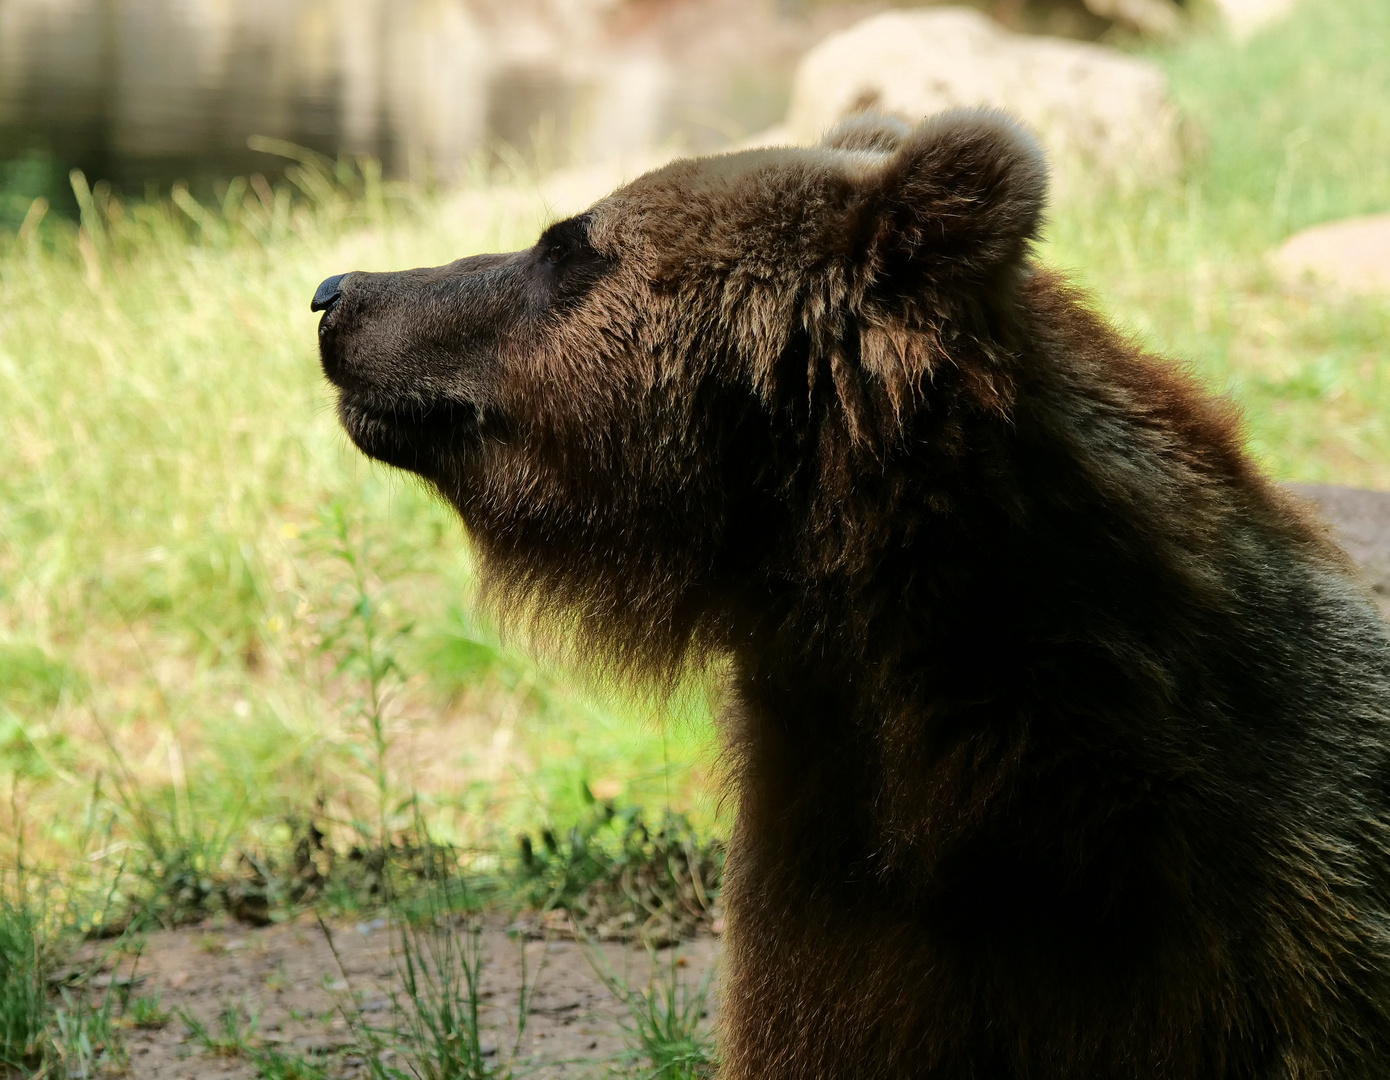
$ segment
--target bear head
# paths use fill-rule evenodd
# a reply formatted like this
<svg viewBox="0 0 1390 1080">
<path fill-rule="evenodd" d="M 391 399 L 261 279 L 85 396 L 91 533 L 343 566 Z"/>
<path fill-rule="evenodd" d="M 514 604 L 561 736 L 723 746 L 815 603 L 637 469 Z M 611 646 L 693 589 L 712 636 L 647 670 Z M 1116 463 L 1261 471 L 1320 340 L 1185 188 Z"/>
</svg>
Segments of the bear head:
<svg viewBox="0 0 1390 1080">
<path fill-rule="evenodd" d="M 897 531 L 894 501 L 930 498 L 951 460 L 965 454 L 970 415 L 1008 418 L 1017 300 L 1045 199 L 1045 167 L 1035 142 L 1001 114 L 971 111 L 939 115 L 914 129 L 868 115 L 846 123 L 816 147 L 758 149 L 672 163 L 633 181 L 579 215 L 549 226 L 530 249 L 397 273 L 352 273 L 325 282 L 317 299 L 323 369 L 340 393 L 339 415 L 350 437 L 367 455 L 421 475 L 457 508 L 481 555 L 488 591 L 504 608 L 559 618 L 629 659 L 657 667 L 699 646 L 723 648 L 776 617 L 779 594 L 863 578 L 887 549 L 912 542 Z"/>
</svg>

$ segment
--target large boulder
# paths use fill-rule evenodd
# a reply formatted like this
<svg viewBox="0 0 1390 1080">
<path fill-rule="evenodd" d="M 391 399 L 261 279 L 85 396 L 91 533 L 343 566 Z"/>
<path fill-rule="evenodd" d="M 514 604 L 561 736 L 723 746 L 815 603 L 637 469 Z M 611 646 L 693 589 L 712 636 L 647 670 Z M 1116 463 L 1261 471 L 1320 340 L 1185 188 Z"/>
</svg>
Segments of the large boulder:
<svg viewBox="0 0 1390 1080">
<path fill-rule="evenodd" d="M 980 12 L 962 8 L 883 12 L 825 39 L 803 58 L 796 73 L 785 135 L 793 142 L 812 142 L 849 114 L 872 107 L 911 122 L 948 107 L 981 105 L 1002 108 L 1022 119 L 1039 134 L 1063 183 L 1079 170 L 1098 171 L 1113 179 L 1165 179 L 1177 173 L 1183 161 L 1179 116 L 1169 97 L 1166 78 L 1155 65 L 1099 45 L 1011 33 Z"/>
<path fill-rule="evenodd" d="M 1182 24 L 1179 6 L 1172 0 L 1084 0 L 1085 7 L 1094 14 L 1109 20 L 1117 25 L 1159 38 L 1171 38 L 1180 31 Z"/>
<path fill-rule="evenodd" d="M 1390 213 L 1331 222 L 1306 229 L 1289 238 L 1274 255 L 1274 268 L 1281 278 L 1293 285 L 1309 282 L 1352 295 L 1375 295 L 1390 296 Z"/>
<path fill-rule="evenodd" d="M 1215 0 L 1215 5 L 1227 25 L 1237 40 L 1244 40 L 1266 27 L 1282 19 L 1291 12 L 1296 0 Z"/>
</svg>

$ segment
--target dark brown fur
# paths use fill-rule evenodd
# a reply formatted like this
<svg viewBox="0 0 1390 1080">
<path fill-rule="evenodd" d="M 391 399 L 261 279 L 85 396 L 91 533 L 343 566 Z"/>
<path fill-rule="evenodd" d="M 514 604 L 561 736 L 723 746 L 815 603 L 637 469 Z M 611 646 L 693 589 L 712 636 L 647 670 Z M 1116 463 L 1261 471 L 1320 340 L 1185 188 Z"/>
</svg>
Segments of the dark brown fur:
<svg viewBox="0 0 1390 1080">
<path fill-rule="evenodd" d="M 424 475 L 463 515 L 501 605 L 526 610 L 632 672 L 666 677 L 695 655 L 732 658 L 728 736 L 739 808 L 726 889 L 729 931 L 723 994 L 723 1075 L 733 1080 L 1192 1078 L 1381 1080 L 1390 1067 L 1390 639 L 1342 557 L 1248 461 L 1233 417 L 1182 374 L 1116 334 L 1066 285 L 1028 260 L 1044 202 L 1044 166 L 1029 140 L 990 114 L 947 114 L 912 130 L 864 119 L 809 150 L 766 150 L 674 163 L 625 187 L 522 252 L 393 275 L 351 274 L 321 328 L 325 371 L 340 389 L 343 423 L 365 452 Z"/>
</svg>

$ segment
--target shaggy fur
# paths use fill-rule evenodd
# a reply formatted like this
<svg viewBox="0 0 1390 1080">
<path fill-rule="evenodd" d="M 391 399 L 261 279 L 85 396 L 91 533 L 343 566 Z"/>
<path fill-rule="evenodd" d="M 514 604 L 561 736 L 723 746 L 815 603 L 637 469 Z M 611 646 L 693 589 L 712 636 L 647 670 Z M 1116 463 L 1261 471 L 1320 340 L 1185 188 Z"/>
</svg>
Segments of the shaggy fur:
<svg viewBox="0 0 1390 1080">
<path fill-rule="evenodd" d="M 820 148 L 760 150 L 670 164 L 546 231 L 534 249 L 397 274 L 349 274 L 321 327 L 322 357 L 349 434 L 367 454 L 423 475 L 461 512 L 501 605 L 525 606 L 636 673 L 668 675 L 693 655 L 731 658 L 731 705 L 725 717 L 739 807 L 725 890 L 729 930 L 722 993 L 723 1075 L 731 1080 L 1198 1078 L 1384 1080 L 1390 1069 L 1390 637 L 1366 594 L 1320 529 L 1253 469 L 1229 410 L 1109 328 L 1076 292 L 1028 259 L 1045 200 L 1045 169 L 1034 143 L 999 116 L 956 112 L 909 130 L 868 118 L 831 135 Z"/>
</svg>

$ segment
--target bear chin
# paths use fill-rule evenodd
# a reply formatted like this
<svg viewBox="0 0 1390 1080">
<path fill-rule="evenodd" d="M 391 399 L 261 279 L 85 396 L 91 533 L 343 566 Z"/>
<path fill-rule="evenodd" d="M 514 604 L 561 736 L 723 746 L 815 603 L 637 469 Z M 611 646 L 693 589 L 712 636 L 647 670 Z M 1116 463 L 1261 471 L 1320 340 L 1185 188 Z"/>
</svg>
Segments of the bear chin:
<svg viewBox="0 0 1390 1080">
<path fill-rule="evenodd" d="M 428 480 L 439 480 L 443 474 L 446 460 L 456 457 L 469 432 L 476 427 L 476 411 L 471 405 L 453 402 L 383 406 L 361 402 L 345 393 L 340 398 L 338 412 L 341 423 L 356 447 L 374 460 L 415 473 Z"/>
</svg>

